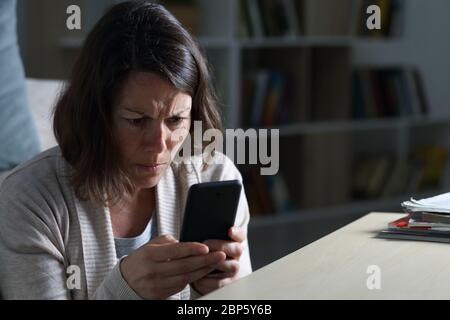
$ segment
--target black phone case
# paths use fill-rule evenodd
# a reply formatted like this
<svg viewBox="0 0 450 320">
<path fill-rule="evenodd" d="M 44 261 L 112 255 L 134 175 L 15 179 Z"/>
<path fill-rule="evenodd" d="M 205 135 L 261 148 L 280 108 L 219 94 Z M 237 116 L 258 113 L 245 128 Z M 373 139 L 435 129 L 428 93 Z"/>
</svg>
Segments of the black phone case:
<svg viewBox="0 0 450 320">
<path fill-rule="evenodd" d="M 210 239 L 230 240 L 228 236 L 228 229 L 234 225 L 242 187 L 240 180 L 230 180 L 228 181 L 221 181 L 196 184 L 191 186 L 188 193 L 180 238 L 181 242 L 201 242 Z"/>
</svg>

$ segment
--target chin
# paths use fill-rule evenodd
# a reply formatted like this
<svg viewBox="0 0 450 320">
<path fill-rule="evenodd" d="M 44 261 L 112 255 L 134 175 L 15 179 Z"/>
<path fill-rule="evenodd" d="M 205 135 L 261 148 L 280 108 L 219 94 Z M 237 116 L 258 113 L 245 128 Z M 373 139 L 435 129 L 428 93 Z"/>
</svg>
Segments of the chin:
<svg viewBox="0 0 450 320">
<path fill-rule="evenodd" d="M 153 175 L 147 174 L 149 175 L 145 174 L 144 175 L 140 174 L 141 175 L 135 175 L 135 176 L 134 180 L 137 187 L 146 189 L 155 187 L 159 182 L 160 181 L 163 174 Z"/>
<path fill-rule="evenodd" d="M 136 180 L 136 186 L 143 189 L 148 189 L 152 188 L 156 186 L 160 180 L 160 179 L 159 175 L 158 177 L 147 178 L 143 178 L 141 177 L 137 179 Z"/>
<path fill-rule="evenodd" d="M 138 188 L 147 189 L 155 187 L 159 182 L 165 171 L 166 171 L 167 167 L 156 173 L 147 172 L 140 170 L 136 170 L 133 175 L 134 175 L 134 180 L 135 184 Z"/>
</svg>

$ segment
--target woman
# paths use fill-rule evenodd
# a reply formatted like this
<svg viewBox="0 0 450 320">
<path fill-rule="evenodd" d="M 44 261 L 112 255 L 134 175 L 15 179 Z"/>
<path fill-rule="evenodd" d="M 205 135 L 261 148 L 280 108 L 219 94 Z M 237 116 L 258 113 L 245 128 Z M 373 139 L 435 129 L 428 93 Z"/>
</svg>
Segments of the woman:
<svg viewBox="0 0 450 320">
<path fill-rule="evenodd" d="M 192 129 L 192 121 L 202 121 L 203 130 L 221 128 L 221 121 L 210 85 L 210 79 L 206 63 L 194 41 L 170 13 L 160 6 L 143 1 L 133 1 L 116 5 L 100 20 L 88 37 L 71 74 L 70 82 L 55 107 L 54 132 L 60 146 L 45 152 L 14 170 L 3 182 L 0 189 L 0 289 L 4 298 L 72 299 L 187 299 L 206 294 L 252 272 L 246 234 L 249 219 L 248 204 L 242 191 L 235 227 L 228 230 L 231 241 L 209 240 L 204 243 L 178 243 L 180 221 L 189 186 L 199 182 L 242 179 L 234 164 L 219 151 L 213 155 L 219 164 L 204 165 L 194 155 L 189 163 L 176 163 L 173 158 Z M 218 275 L 208 275 L 214 268 L 223 272 Z"/>
</svg>

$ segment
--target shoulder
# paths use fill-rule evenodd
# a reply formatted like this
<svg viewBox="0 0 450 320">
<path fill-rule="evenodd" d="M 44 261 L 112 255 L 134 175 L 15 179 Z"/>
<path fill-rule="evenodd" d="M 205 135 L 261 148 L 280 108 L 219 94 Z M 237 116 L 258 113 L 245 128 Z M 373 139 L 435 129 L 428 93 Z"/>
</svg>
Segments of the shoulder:
<svg viewBox="0 0 450 320">
<path fill-rule="evenodd" d="M 5 176 L 0 185 L 0 194 L 2 195 L 10 191 L 13 192 L 18 190 L 16 189 L 25 190 L 29 190 L 34 188 L 40 184 L 45 184 L 51 182 L 56 179 L 57 174 L 58 160 L 61 156 L 59 148 L 55 147 L 39 154 L 30 160 L 23 163 L 16 167 Z"/>
<path fill-rule="evenodd" d="M 60 167 L 62 163 L 62 157 L 58 147 L 47 150 L 34 158 L 20 165 L 7 175 L 0 185 L 0 215 L 3 221 L 10 219 L 14 220 L 21 219 L 33 219 L 37 218 L 43 222 L 49 222 L 61 221 L 68 207 L 67 204 L 68 198 L 64 188 L 67 183 L 61 173 Z"/>
</svg>

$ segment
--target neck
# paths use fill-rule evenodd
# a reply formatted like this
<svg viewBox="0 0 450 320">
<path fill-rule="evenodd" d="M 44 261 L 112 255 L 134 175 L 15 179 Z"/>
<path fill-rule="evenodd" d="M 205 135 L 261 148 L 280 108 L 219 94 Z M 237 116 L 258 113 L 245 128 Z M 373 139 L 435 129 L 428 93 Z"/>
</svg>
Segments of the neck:
<svg viewBox="0 0 450 320">
<path fill-rule="evenodd" d="M 110 212 L 114 235 L 120 237 L 128 237 L 135 236 L 141 233 L 151 218 L 155 205 L 155 188 L 149 189 L 141 189 L 134 193 L 134 194 L 123 199 L 117 204 L 110 207 Z"/>
<path fill-rule="evenodd" d="M 149 200 L 153 201 L 155 192 L 154 188 L 146 188 L 148 189 L 140 188 L 142 189 L 137 189 L 133 194 L 123 198 L 119 203 L 124 205 L 127 206 L 132 205 L 130 206 L 138 205 L 141 203 L 146 204 L 148 207 Z"/>
</svg>

